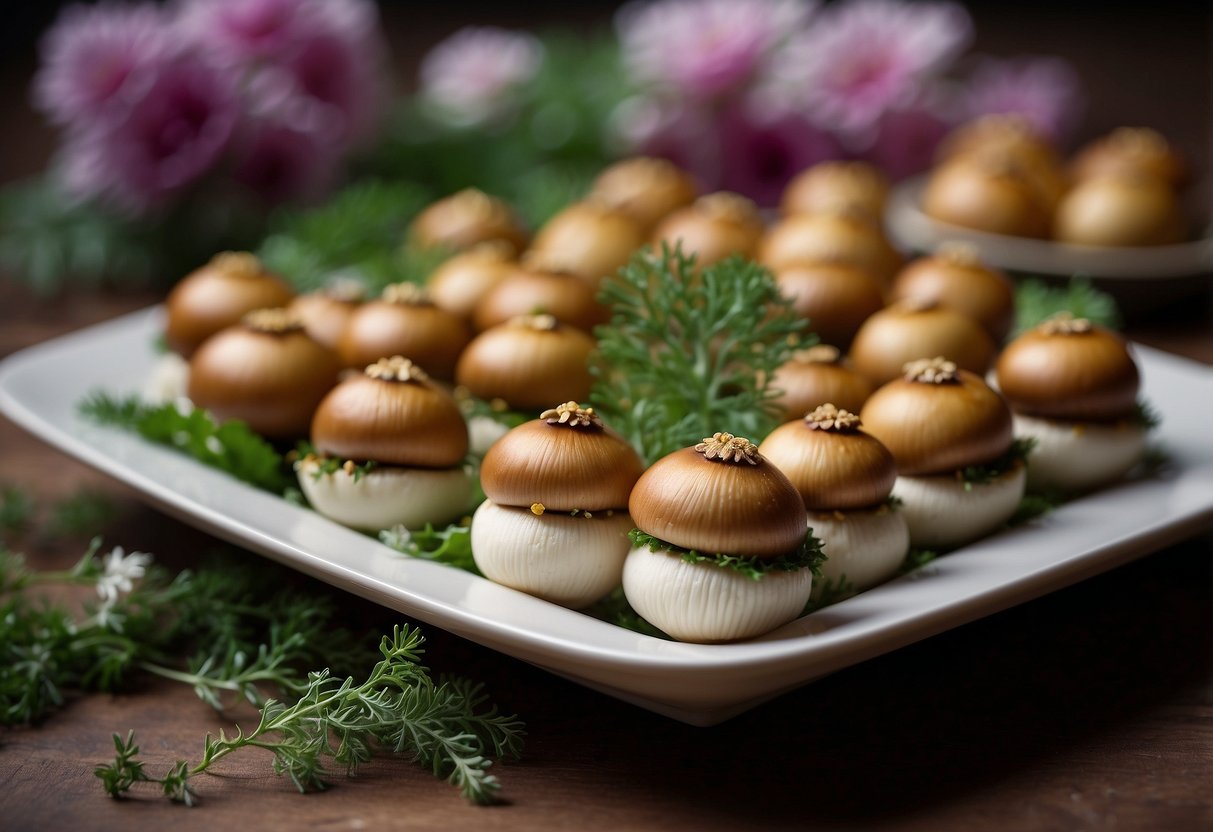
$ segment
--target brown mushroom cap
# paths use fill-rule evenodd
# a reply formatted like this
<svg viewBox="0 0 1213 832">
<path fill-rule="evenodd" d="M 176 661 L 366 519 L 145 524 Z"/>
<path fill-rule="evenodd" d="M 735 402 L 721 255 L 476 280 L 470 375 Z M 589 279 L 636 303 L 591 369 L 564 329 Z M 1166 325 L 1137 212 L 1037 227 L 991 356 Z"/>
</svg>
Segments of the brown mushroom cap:
<svg viewBox="0 0 1213 832">
<path fill-rule="evenodd" d="M 1174 188 L 1182 187 L 1188 177 L 1188 166 L 1183 158 L 1159 132 L 1143 127 L 1121 127 L 1087 144 L 1076 153 L 1070 165 L 1070 172 L 1075 182 L 1105 176 L 1142 175 L 1156 178 Z"/>
<path fill-rule="evenodd" d="M 300 317 L 307 332 L 314 340 L 333 350 L 338 350 L 341 337 L 352 315 L 363 301 L 363 296 L 351 293 L 347 294 L 341 290 L 335 291 L 322 290 L 297 296 L 292 300 L 287 308 Z"/>
<path fill-rule="evenodd" d="M 516 253 L 525 248 L 529 236 L 514 212 L 505 201 L 473 188 L 468 188 L 430 204 L 415 217 L 408 234 L 414 243 L 425 248 L 439 247 L 460 251 L 486 241 L 501 240 L 511 245 Z"/>
<path fill-rule="evenodd" d="M 565 272 L 587 281 L 591 288 L 596 288 L 604 278 L 615 274 L 645 242 L 645 231 L 637 221 L 627 214 L 592 198 L 569 206 L 551 218 L 537 233 L 524 261 L 528 266 L 542 270 Z"/>
<path fill-rule="evenodd" d="M 771 378 L 770 388 L 780 391 L 778 401 L 787 419 L 798 418 L 824 404 L 830 403 L 852 412 L 858 412 L 875 388 L 871 381 L 841 360 L 839 351 L 832 346 L 820 345 L 799 352 L 778 368 Z"/>
<path fill-rule="evenodd" d="M 889 190 L 889 179 L 875 166 L 867 162 L 835 160 L 817 164 L 797 174 L 787 185 L 782 196 L 780 208 L 784 215 L 821 212 L 832 213 L 842 212 L 861 217 L 874 224 L 882 223 Z"/>
<path fill-rule="evenodd" d="M 698 195 L 698 188 L 692 176 L 666 160 L 649 157 L 636 157 L 617 162 L 606 168 L 594 181 L 591 191 L 592 196 L 629 215 L 647 232 L 663 218 L 678 209 L 691 204 Z"/>
<path fill-rule="evenodd" d="M 409 360 L 396 356 L 373 363 L 363 372 L 348 378 L 331 391 L 320 404 L 311 423 L 311 440 L 318 452 L 344 460 L 373 461 L 392 465 L 427 468 L 450 468 L 462 463 L 468 451 L 467 430 L 459 408 L 452 396 L 432 381 Z"/>
<path fill-rule="evenodd" d="M 444 261 L 429 277 L 425 287 L 435 305 L 465 320 L 470 320 L 476 305 L 486 292 L 510 274 L 515 267 L 513 245 L 500 241 L 492 241 L 479 244 Z"/>
<path fill-rule="evenodd" d="M 1134 411 L 1139 385 L 1139 372 L 1122 336 L 1081 319 L 1056 319 L 1026 332 L 1008 344 L 999 357 L 996 367 L 999 388 L 1014 411 L 1048 418 L 1082 421 L 1109 421 L 1124 418 Z"/>
<path fill-rule="evenodd" d="M 1053 206 L 1019 163 L 1008 155 L 961 155 L 934 169 L 930 175 L 922 197 L 922 210 L 929 216 L 939 221 L 966 228 L 1006 235 L 1041 238 L 1049 236 Z"/>
<path fill-rule="evenodd" d="M 994 359 L 996 346 L 992 338 L 977 322 L 958 311 L 915 298 L 892 305 L 870 316 L 860 328 L 851 344 L 850 357 L 856 370 L 878 385 L 897 377 L 907 362 L 941 355 L 956 362 L 963 369 L 984 374 Z"/>
<path fill-rule="evenodd" d="M 860 417 L 868 433 L 880 440 L 893 455 L 900 475 L 938 474 L 993 461 L 1006 452 L 1013 442 L 1011 413 L 1004 400 L 977 376 L 939 358 L 915 363 L 907 369 L 907 375 L 892 381 L 877 390 L 863 407 Z M 921 368 L 950 367 L 950 372 L 932 373 Z"/>
<path fill-rule="evenodd" d="M 266 270 L 255 256 L 246 252 L 222 252 L 181 280 L 168 295 L 166 302 L 167 319 L 165 337 L 169 347 L 188 359 L 202 342 L 221 330 L 239 323 L 244 315 L 257 309 L 282 307 L 289 303 L 294 293 L 281 279 Z"/>
<path fill-rule="evenodd" d="M 1163 245 L 1181 242 L 1185 233 L 1183 214 L 1177 194 L 1167 183 L 1150 176 L 1124 174 L 1087 179 L 1078 184 L 1063 197 L 1058 207 L 1052 232 L 1059 241 L 1077 244 L 1099 246 L 1136 246 Z"/>
<path fill-rule="evenodd" d="M 337 381 L 340 364 L 334 352 L 317 343 L 306 334 L 300 322 L 281 309 L 253 311 L 241 323 L 225 329 L 202 344 L 190 360 L 188 396 L 199 407 L 207 409 L 220 421 L 240 418 L 256 432 L 271 438 L 287 438 L 305 435 L 316 406 Z"/>
<path fill-rule="evenodd" d="M 845 350 L 864 321 L 885 306 L 880 284 L 860 267 L 843 263 L 817 262 L 797 262 L 774 269 L 774 276 L 780 293 L 791 300 L 793 309 L 798 316 L 808 318 L 811 328 L 823 342 L 836 345 Z"/>
<path fill-rule="evenodd" d="M 758 248 L 757 260 L 775 270 L 800 262 L 834 262 L 853 266 L 865 272 L 878 282 L 882 289 L 888 286 L 893 276 L 902 265 L 903 259 L 890 243 L 881 229 L 858 216 L 838 212 L 794 215 L 783 218 L 765 234 Z"/>
<path fill-rule="evenodd" d="M 385 288 L 383 297 L 366 303 L 353 312 L 339 342 L 339 352 L 345 367 L 363 367 L 381 358 L 397 355 L 408 357 L 436 378 L 452 379 L 459 356 L 471 337 L 468 327 L 461 319 L 433 304 L 418 287 L 408 284 L 396 284 Z"/>
<path fill-rule="evenodd" d="M 601 422 L 591 409 L 579 408 L 575 401 L 544 412 L 539 418 L 516 427 L 492 445 L 482 463 L 480 474 L 485 496 L 499 505 L 526 507 L 538 504 L 551 511 L 600 511 L 610 509 L 626 510 L 632 488 L 644 469 L 641 459 L 628 442 Z"/>
<path fill-rule="evenodd" d="M 893 455 L 877 439 L 862 431 L 860 419 L 848 410 L 840 410 L 832 405 L 823 405 L 804 417 L 781 425 L 760 444 L 759 451 L 773 464 L 785 473 L 800 493 L 809 511 L 847 510 L 876 506 L 887 499 L 895 483 L 897 470 Z"/>
<path fill-rule="evenodd" d="M 607 309 L 597 302 L 595 291 L 590 283 L 572 275 L 540 271 L 529 268 L 515 268 L 503 279 L 486 292 L 476 305 L 473 314 L 473 324 L 478 331 L 483 331 L 521 315 L 548 314 L 562 322 L 586 331 L 608 319 Z"/>
<path fill-rule="evenodd" d="M 721 191 L 700 197 L 691 205 L 678 210 L 666 217 L 655 229 L 652 239 L 655 245 L 667 244 L 672 248 L 678 243 L 685 254 L 696 256 L 696 265 L 701 268 L 711 265 L 735 254 L 747 257 L 753 254 L 763 232 L 762 220 L 753 202 L 737 194 Z"/>
<path fill-rule="evenodd" d="M 485 400 L 501 399 L 515 410 L 541 409 L 560 399 L 584 400 L 589 397 L 592 381 L 586 360 L 595 347 L 593 339 L 581 330 L 557 322 L 552 316 L 540 315 L 517 318 L 489 329 L 477 336 L 462 353 L 456 369 L 456 381 L 474 395 Z"/>
<path fill-rule="evenodd" d="M 963 313 L 983 326 L 996 343 L 1001 343 L 1010 330 L 1014 320 L 1014 291 L 1011 281 L 1004 273 L 981 262 L 974 248 L 962 244 L 952 244 L 941 247 L 934 255 L 912 260 L 894 279 L 891 298 L 895 301 L 911 298 L 931 301 Z"/>
<path fill-rule="evenodd" d="M 732 453 L 708 457 L 714 449 L 734 443 L 739 439 L 729 434 L 717 434 L 700 445 L 679 450 L 655 462 L 636 482 L 629 501 L 629 511 L 639 530 L 684 549 L 707 553 L 723 553 L 773 559 L 795 550 L 806 539 L 807 515 L 801 496 L 785 475 L 758 453 L 753 445 L 743 440 L 748 449 L 740 460 Z"/>
</svg>

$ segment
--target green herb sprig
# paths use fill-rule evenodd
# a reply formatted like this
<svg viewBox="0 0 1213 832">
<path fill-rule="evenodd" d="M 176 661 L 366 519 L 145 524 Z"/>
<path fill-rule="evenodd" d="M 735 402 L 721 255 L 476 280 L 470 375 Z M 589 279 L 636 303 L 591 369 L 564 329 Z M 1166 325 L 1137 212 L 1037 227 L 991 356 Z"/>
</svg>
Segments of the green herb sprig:
<svg viewBox="0 0 1213 832">
<path fill-rule="evenodd" d="M 270 269 L 287 277 L 300 293 L 319 289 L 337 272 L 359 278 L 374 295 L 387 284 L 404 281 L 422 282 L 443 255 L 438 252 L 425 253 L 403 247 L 405 230 L 413 217 L 425 204 L 429 196 L 426 190 L 411 182 L 389 182 L 377 179 L 367 179 L 349 186 L 319 207 L 308 210 L 282 210 L 272 218 L 270 235 L 262 242 L 257 254 Z"/>
<path fill-rule="evenodd" d="M 1029 438 L 1016 438 L 1012 443 L 1008 450 L 996 459 L 984 464 L 967 466 L 956 471 L 956 476 L 964 484 L 965 490 L 971 490 L 973 486 L 988 484 L 998 479 L 1018 465 L 1025 463 L 1036 444 L 1036 440 Z"/>
<path fill-rule="evenodd" d="M 1084 318 L 1111 329 L 1119 329 L 1124 321 L 1112 296 L 1095 288 L 1089 279 L 1076 277 L 1060 286 L 1053 286 L 1035 278 L 1025 280 L 1018 284 L 1015 295 L 1015 308 L 1016 312 L 1015 335 L 1028 331 L 1059 313 L 1067 312 L 1078 318 Z"/>
<path fill-rule="evenodd" d="M 109 795 L 123 796 L 138 782 L 158 783 L 167 797 L 192 805 L 196 797 L 192 780 L 230 754 L 250 746 L 271 751 L 274 773 L 289 776 L 301 793 L 327 788 L 328 762 L 345 767 L 347 774 L 369 760 L 377 747 L 411 758 L 457 787 L 468 801 L 484 804 L 496 801 L 501 783 L 488 771 L 495 759 L 516 758 L 521 751 L 524 728 L 516 717 L 498 714 L 496 708 L 486 708 L 481 687 L 459 680 L 432 681 L 427 670 L 419 664 L 423 640 L 419 630 L 398 626 L 380 642 L 381 659 L 363 682 L 336 678 L 326 670 L 309 674 L 306 690 L 292 706 L 271 699 L 262 706 L 258 725 L 247 734 L 239 728 L 234 736 L 207 734 L 201 760 L 192 766 L 180 760 L 162 777 L 150 776 L 139 759 L 132 732 L 124 739 L 115 733 L 116 759 L 95 769 Z"/>
<path fill-rule="evenodd" d="M 95 423 L 135 432 L 151 441 L 172 447 L 207 465 L 226 472 L 240 480 L 279 495 L 294 484 L 285 459 L 264 439 L 239 420 L 217 423 L 205 410 L 194 408 L 184 412 L 175 404 L 147 405 L 134 396 L 115 398 L 103 392 L 94 392 L 79 405 L 81 414 Z"/>
<path fill-rule="evenodd" d="M 687 550 L 643 532 L 638 529 L 634 529 L 627 534 L 635 547 L 646 547 L 653 551 L 664 551 L 677 554 L 688 563 L 708 563 L 718 567 L 733 570 L 753 580 L 760 580 L 768 574 L 777 571 L 795 571 L 805 568 L 810 569 L 815 576 L 820 577 L 820 567 L 826 557 L 822 549 L 822 541 L 814 536 L 810 529 L 797 549 L 780 557 L 771 559 L 724 553 L 703 553 L 693 550 Z"/>
<path fill-rule="evenodd" d="M 781 297 L 769 270 L 737 256 L 695 272 L 694 258 L 664 246 L 661 252 L 641 251 L 615 277 L 605 282 L 599 298 L 613 309 L 610 324 L 596 328 L 598 351 L 591 367 L 596 378 L 592 399 L 609 424 L 633 444 L 648 463 L 723 429 L 759 441 L 779 423 L 778 393 L 767 385 L 774 372 L 797 349 L 816 339 L 804 337 L 806 322 L 796 317 L 787 300 Z"/>
<path fill-rule="evenodd" d="M 475 563 L 471 546 L 470 521 L 464 521 L 438 529 L 427 523 L 424 529 L 410 531 L 399 525 L 379 533 L 379 540 L 394 550 L 416 557 L 437 561 L 477 575 L 481 574 Z"/>
</svg>

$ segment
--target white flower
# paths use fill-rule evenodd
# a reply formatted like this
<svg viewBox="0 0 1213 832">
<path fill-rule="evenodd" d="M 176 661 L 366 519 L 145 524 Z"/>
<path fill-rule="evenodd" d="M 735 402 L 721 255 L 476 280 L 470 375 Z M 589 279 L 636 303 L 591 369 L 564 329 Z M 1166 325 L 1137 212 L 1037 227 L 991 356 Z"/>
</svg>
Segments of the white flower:
<svg viewBox="0 0 1213 832">
<path fill-rule="evenodd" d="M 97 582 L 97 591 L 103 602 L 103 610 L 107 610 L 117 601 L 121 594 L 130 592 L 133 588 L 133 582 L 143 577 L 152 557 L 148 553 L 133 552 L 129 555 L 125 554 L 123 547 L 115 546 L 104 559 L 104 570 Z"/>
</svg>

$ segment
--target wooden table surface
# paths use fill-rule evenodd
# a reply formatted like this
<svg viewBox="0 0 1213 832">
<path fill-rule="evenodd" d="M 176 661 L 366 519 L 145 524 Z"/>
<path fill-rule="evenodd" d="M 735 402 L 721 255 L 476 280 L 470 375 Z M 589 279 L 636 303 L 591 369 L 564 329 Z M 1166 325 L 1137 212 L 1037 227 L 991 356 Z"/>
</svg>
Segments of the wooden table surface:
<svg viewBox="0 0 1213 832">
<path fill-rule="evenodd" d="M 150 770 L 162 770 L 178 758 L 196 759 L 205 733 L 231 726 L 181 685 L 149 679 L 130 694 L 74 696 L 41 726 L 0 731 L 0 830 L 178 829 L 511 829 L 729 830 L 750 828 L 943 830 L 1018 829 L 1213 830 L 1213 534 L 1205 533 L 1090 580 L 851 668 L 779 698 L 713 729 L 694 728 L 648 713 L 428 626 L 428 665 L 484 682 L 500 707 L 527 721 L 526 758 L 498 769 L 508 806 L 468 807 L 454 791 L 407 762 L 383 759 L 324 794 L 303 796 L 270 772 L 268 754 L 236 754 L 196 784 L 202 805 L 192 810 L 170 804 L 148 790 L 131 801 L 106 798 L 91 770 L 112 757 L 111 733 L 136 729 Z M 1209 172 L 1208 17 L 1167 5 L 1140 30 L 1138 12 L 1055 4 L 1005 3 L 974 7 L 979 49 L 996 54 L 1061 53 L 1075 61 L 1091 93 L 1085 131 L 1091 136 L 1129 120 L 1164 129 Z M 45 506 L 84 487 L 107 493 L 119 507 L 106 541 L 154 553 L 169 568 L 189 566 L 216 541 L 141 504 L 131 491 L 34 440 L 0 416 L 0 483 L 20 482 Z M 157 294 L 71 294 L 45 301 L 0 280 L 0 355 L 159 300 Z M 0 154 L 0 182 L 39 169 L 53 149 L 53 134 L 23 103 L 33 52 L 3 63 L 0 109 L 6 116 L 5 154 Z M 1128 334 L 1139 341 L 1213 364 L 1208 293 L 1175 305 L 1136 312 Z M 411 5 L 401 4 L 389 13 L 393 42 L 405 64 L 443 32 L 462 22 L 528 23 L 523 6 L 471 4 L 438 22 L 414 19 Z M 15 543 L 37 568 L 61 568 L 76 560 L 86 541 L 33 534 Z M 357 625 L 384 633 L 400 618 L 389 611 L 318 584 Z"/>
</svg>

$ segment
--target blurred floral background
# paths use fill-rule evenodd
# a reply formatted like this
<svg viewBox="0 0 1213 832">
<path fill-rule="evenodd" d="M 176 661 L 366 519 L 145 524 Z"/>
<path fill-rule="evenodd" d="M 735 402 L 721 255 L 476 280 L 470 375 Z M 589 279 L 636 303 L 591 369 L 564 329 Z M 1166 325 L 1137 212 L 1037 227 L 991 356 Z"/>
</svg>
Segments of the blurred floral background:
<svg viewBox="0 0 1213 832">
<path fill-rule="evenodd" d="M 817 162 L 839 158 L 871 160 L 896 180 L 925 170 L 942 135 L 962 121 L 990 112 L 1020 112 L 1062 146 L 1115 124 L 1136 123 L 1131 111 L 1109 124 L 1087 121 L 1088 82 L 1049 30 L 1049 13 L 1036 13 L 1041 37 L 1003 38 L 999 55 L 983 51 L 982 12 L 948 0 L 635 0 L 622 4 L 582 4 L 575 12 L 452 6 L 441 18 L 430 7 L 354 0 L 147 0 L 63 6 L 44 22 L 28 99 L 51 133 L 53 148 L 38 174 L 6 186 L 0 197 L 0 266 L 48 293 L 68 281 L 170 282 L 220 248 L 257 248 L 280 267 L 317 271 L 375 257 L 369 250 L 342 250 L 343 240 L 366 241 L 368 223 L 391 240 L 424 202 L 471 184 L 510 200 L 533 225 L 582 192 L 591 177 L 613 158 L 640 153 L 666 157 L 694 172 L 704 190 L 729 189 L 771 206 L 791 175 Z M 409 263 L 391 257 L 371 267 L 407 271 Z M 310 236 L 294 233 L 310 222 Z"/>
</svg>

